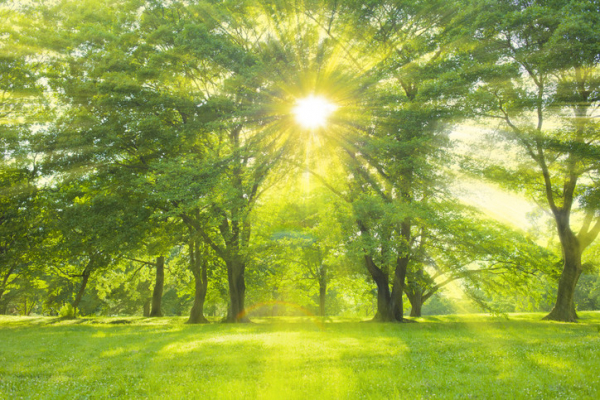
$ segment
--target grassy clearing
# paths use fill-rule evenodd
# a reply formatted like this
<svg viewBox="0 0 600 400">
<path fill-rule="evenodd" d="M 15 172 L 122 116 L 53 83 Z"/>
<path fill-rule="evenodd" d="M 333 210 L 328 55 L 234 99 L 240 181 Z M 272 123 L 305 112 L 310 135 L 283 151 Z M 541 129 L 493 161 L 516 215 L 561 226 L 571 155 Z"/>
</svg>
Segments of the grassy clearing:
<svg viewBox="0 0 600 400">
<path fill-rule="evenodd" d="M 342 398 L 477 398 L 481 399 L 510 398 L 600 398 L 600 313 L 583 312 L 579 324 L 564 324 L 541 321 L 542 314 L 512 314 L 507 318 L 478 315 L 467 315 L 421 318 L 418 324 L 384 324 L 338 321 L 318 323 L 307 320 L 256 320 L 256 324 L 236 325 L 217 324 L 190 326 L 184 324 L 185 319 L 104 318 L 70 321 L 61 321 L 49 318 L 0 317 L 0 398 L 95 398 L 216 398 L 220 399 L 267 398 L 287 399 Z"/>
</svg>

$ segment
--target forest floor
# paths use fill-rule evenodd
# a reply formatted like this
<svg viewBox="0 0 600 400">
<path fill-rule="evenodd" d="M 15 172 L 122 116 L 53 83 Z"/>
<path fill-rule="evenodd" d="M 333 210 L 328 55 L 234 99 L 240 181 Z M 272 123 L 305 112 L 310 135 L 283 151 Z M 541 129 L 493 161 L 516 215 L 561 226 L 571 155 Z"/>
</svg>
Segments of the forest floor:
<svg viewBox="0 0 600 400">
<path fill-rule="evenodd" d="M 135 317 L 64 320 L 47 317 L 18 317 L 0 316 L 0 399 L 160 398 L 165 399 L 249 399 L 257 398 L 296 399 L 472 398 L 483 399 L 523 398 L 550 399 L 599 399 L 600 392 L 600 312 L 580 312 L 580 323 L 572 324 L 541 321 L 543 313 L 509 314 L 504 317 L 472 314 L 418 318 L 414 324 L 382 324 L 333 319 L 328 321 L 289 318 L 255 319 L 253 324 L 233 325 L 226 324 L 186 325 L 184 318 L 164 318 L 154 319 Z"/>
</svg>

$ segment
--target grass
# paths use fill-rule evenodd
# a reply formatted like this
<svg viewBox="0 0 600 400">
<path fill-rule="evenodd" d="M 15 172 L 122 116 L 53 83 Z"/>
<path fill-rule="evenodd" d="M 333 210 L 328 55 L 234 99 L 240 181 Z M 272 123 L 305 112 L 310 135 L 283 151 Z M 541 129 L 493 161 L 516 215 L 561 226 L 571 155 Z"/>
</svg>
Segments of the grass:
<svg viewBox="0 0 600 400">
<path fill-rule="evenodd" d="M 309 320 L 282 319 L 258 320 L 253 324 L 236 325 L 218 324 L 188 326 L 183 318 L 99 318 L 62 321 L 44 317 L 0 317 L 0 399 L 101 399 L 105 398 L 246 399 L 256 398 L 293 399 L 475 398 L 480 399 L 523 398 L 557 399 L 598 399 L 600 393 L 600 312 L 581 312 L 581 323 L 569 324 L 541 321 L 542 314 L 511 314 L 506 318 L 483 315 L 467 315 L 421 318 L 417 324 L 385 324 L 339 321 L 319 323 Z"/>
</svg>

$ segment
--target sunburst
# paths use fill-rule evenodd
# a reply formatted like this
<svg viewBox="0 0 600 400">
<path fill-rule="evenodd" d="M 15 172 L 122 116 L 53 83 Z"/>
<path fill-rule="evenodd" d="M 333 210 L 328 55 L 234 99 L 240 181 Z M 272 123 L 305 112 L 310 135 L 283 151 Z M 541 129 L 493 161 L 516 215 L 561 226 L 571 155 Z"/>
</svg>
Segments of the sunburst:
<svg viewBox="0 0 600 400">
<path fill-rule="evenodd" d="M 299 124 L 308 129 L 314 129 L 325 126 L 330 115 L 337 109 L 336 105 L 330 102 L 324 97 L 312 95 L 298 100 L 293 110 L 296 120 Z"/>
</svg>

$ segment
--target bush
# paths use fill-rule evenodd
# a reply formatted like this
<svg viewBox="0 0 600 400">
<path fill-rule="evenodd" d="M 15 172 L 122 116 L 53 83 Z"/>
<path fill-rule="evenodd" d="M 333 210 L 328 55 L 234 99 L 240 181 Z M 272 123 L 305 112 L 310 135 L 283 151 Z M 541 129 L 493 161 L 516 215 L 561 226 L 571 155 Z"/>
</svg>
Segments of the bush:
<svg viewBox="0 0 600 400">
<path fill-rule="evenodd" d="M 61 318 L 70 319 L 75 318 L 75 310 L 73 306 L 69 303 L 65 303 L 61 308 L 58 313 L 58 316 Z"/>
</svg>

